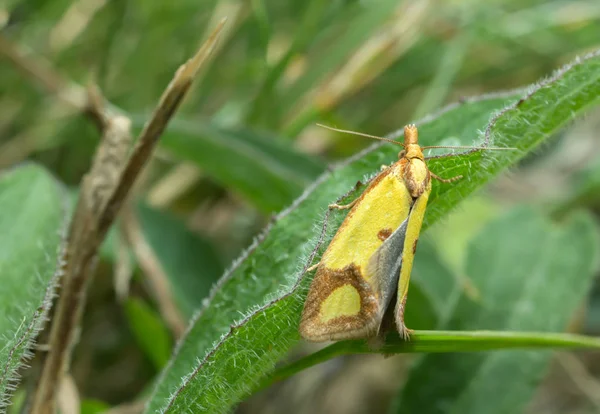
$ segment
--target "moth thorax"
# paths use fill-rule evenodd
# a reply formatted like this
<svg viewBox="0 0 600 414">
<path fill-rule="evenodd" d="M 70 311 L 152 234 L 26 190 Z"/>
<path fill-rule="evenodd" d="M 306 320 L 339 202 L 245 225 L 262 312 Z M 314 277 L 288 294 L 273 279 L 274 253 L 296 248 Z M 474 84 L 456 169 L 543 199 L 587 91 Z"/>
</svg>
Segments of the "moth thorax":
<svg viewBox="0 0 600 414">
<path fill-rule="evenodd" d="M 424 161 L 419 158 L 411 158 L 406 165 L 404 171 L 404 179 L 407 187 L 412 197 L 415 198 L 419 197 L 425 190 L 430 180 L 430 176 L 429 171 Z"/>
<path fill-rule="evenodd" d="M 405 148 L 404 153 L 404 157 L 409 159 L 410 160 L 417 158 L 417 159 L 424 160 L 424 158 L 421 147 L 419 145 L 415 144 L 410 144 L 412 145 L 406 145 Z"/>
</svg>

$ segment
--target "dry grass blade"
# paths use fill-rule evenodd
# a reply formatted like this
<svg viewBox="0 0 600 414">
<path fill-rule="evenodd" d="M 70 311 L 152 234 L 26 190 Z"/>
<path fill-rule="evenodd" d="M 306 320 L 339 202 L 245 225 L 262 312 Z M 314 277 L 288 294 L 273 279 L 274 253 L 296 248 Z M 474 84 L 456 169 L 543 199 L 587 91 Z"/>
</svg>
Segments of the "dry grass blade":
<svg viewBox="0 0 600 414">
<path fill-rule="evenodd" d="M 118 226 L 117 237 L 115 237 L 115 246 L 114 251 L 116 259 L 114 265 L 113 280 L 113 284 L 117 299 L 119 302 L 124 303 L 128 297 L 131 279 L 133 277 L 134 267 L 129 252 L 129 246 L 126 239 L 124 225 L 122 219 L 117 220 L 119 224 Z"/>
<path fill-rule="evenodd" d="M 185 321 L 173 299 L 168 278 L 159 260 L 150 245 L 144 237 L 140 223 L 131 208 L 125 208 L 122 216 L 123 222 L 123 227 L 128 241 L 134 253 L 141 268 L 145 274 L 155 298 L 157 301 L 161 314 L 176 338 L 180 338 L 186 329 Z"/>
<path fill-rule="evenodd" d="M 79 414 L 80 412 L 81 402 L 77 386 L 72 376 L 67 374 L 62 378 L 57 399 L 57 404 L 61 414 Z"/>
<path fill-rule="evenodd" d="M 33 57 L 31 54 L 13 44 L 6 38 L 0 35 L 0 54 L 4 55 L 11 63 L 28 77 L 33 79 L 40 84 L 47 90 L 56 95 L 63 103 L 82 111 L 87 108 L 87 103 L 85 89 L 78 85 L 69 82 L 52 70 L 52 65 L 40 56 Z"/>
<path fill-rule="evenodd" d="M 108 0 L 79 0 L 72 3 L 52 30 L 49 35 L 49 45 L 55 54 L 70 47 L 73 43 L 84 31 L 94 17 L 106 4 Z"/>
<path fill-rule="evenodd" d="M 314 89 L 314 95 L 310 94 L 295 108 L 291 112 L 292 116 L 288 123 L 292 124 L 298 119 L 302 119 L 305 113 L 311 111 L 310 106 L 315 105 L 319 111 L 328 111 L 338 105 L 343 99 L 356 92 L 372 81 L 408 50 L 417 40 L 420 34 L 420 25 L 426 16 L 430 6 L 428 0 L 407 6 L 403 3 L 385 26 L 366 41 L 335 74 Z"/>
<path fill-rule="evenodd" d="M 600 410 L 600 382 L 589 373 L 585 365 L 573 353 L 563 353 L 556 358 L 567 374 L 576 386 L 581 392 L 592 403 L 596 409 Z"/>
<path fill-rule="evenodd" d="M 143 411 L 145 405 L 145 401 L 137 401 L 129 403 L 120 405 L 112 408 L 104 412 L 103 414 L 141 414 Z"/>
<path fill-rule="evenodd" d="M 162 208 L 167 206 L 184 194 L 198 182 L 202 176 L 202 173 L 196 165 L 190 162 L 183 162 L 176 166 L 167 174 L 155 183 L 152 188 L 148 191 L 147 202 L 152 206 L 156 208 Z"/>
</svg>

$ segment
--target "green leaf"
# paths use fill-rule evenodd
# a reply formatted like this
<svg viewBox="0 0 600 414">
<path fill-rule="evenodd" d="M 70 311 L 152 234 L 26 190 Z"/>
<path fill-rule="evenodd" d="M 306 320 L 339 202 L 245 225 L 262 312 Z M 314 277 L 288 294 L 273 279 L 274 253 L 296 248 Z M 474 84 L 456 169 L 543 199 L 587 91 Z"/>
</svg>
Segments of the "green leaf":
<svg viewBox="0 0 600 414">
<path fill-rule="evenodd" d="M 198 122 L 175 120 L 163 135 L 161 142 L 164 147 L 181 159 L 193 162 L 217 181 L 241 194 L 264 212 L 278 211 L 291 203 L 302 191 L 310 183 L 323 171 L 324 166 L 313 157 L 299 153 L 280 141 L 277 137 L 242 129 L 237 130 L 221 128 Z"/>
<path fill-rule="evenodd" d="M 443 223 L 438 223 L 428 230 L 428 236 L 433 238 L 443 260 L 453 269 L 458 273 L 464 273 L 464 265 L 466 262 L 466 256 L 468 244 L 475 234 L 479 233 L 482 227 L 493 218 L 496 217 L 501 210 L 494 200 L 480 196 L 473 196 L 461 203 L 460 209 L 457 209 L 449 214 Z"/>
<path fill-rule="evenodd" d="M 110 405 L 104 402 L 99 400 L 90 399 L 86 399 L 81 402 L 81 409 L 80 414 L 98 414 L 103 413 L 110 409 Z"/>
<path fill-rule="evenodd" d="M 9 414 L 18 414 L 22 412 L 23 407 L 26 402 L 27 398 L 27 392 L 23 388 L 19 388 L 12 395 L 10 400 L 10 404 L 7 408 L 6 412 Z"/>
<path fill-rule="evenodd" d="M 152 247 L 169 279 L 173 293 L 179 308 L 187 318 L 191 318 L 195 310 L 201 306 L 202 302 L 208 295 L 212 286 L 223 273 L 224 268 L 213 245 L 206 239 L 188 229 L 182 221 L 166 213 L 141 205 L 137 209 L 139 215 L 143 233 Z"/>
<path fill-rule="evenodd" d="M 590 206 L 595 207 L 600 205 L 600 157 L 596 157 L 596 159 L 592 160 L 586 167 L 575 176 L 575 180 L 569 188 L 571 192 L 567 197 L 567 199 L 562 201 L 559 206 L 553 208 L 558 215 L 564 214 L 574 208 L 580 208 L 586 206 Z"/>
<path fill-rule="evenodd" d="M 158 314 L 151 309 L 143 300 L 131 297 L 127 300 L 125 308 L 128 320 L 133 334 L 141 348 L 152 362 L 156 368 L 160 370 L 167 362 L 171 354 L 172 342 L 170 334 L 164 323 Z"/>
<path fill-rule="evenodd" d="M 25 360 L 32 356 L 31 350 L 36 336 L 43 326 L 60 272 L 60 261 L 68 217 L 65 199 L 67 193 L 45 170 L 38 166 L 30 164 L 0 174 L 0 273 L 2 281 L 0 285 L 0 412 L 6 405 L 11 392 L 18 382 L 17 372 Z"/>
<path fill-rule="evenodd" d="M 405 318 L 408 326 L 414 326 L 423 329 L 436 329 L 444 318 L 447 309 L 451 302 L 455 290 L 460 288 L 456 283 L 458 278 L 446 265 L 441 259 L 432 241 L 423 236 L 419 242 L 419 254 L 416 255 L 411 276 L 412 289 L 410 294 L 411 306 L 407 308 Z"/>
<path fill-rule="evenodd" d="M 525 208 L 518 208 L 486 226 L 472 242 L 467 263 L 467 273 L 481 294 L 477 303 L 465 297 L 459 302 L 447 327 L 454 330 L 492 329 L 497 330 L 513 330 L 562 331 L 587 294 L 598 264 L 600 245 L 596 226 L 591 218 L 582 214 L 559 226 L 549 223 L 540 214 Z M 403 413 L 484 413 L 521 412 L 532 396 L 548 364 L 551 353 L 538 351 L 514 351 L 489 354 L 431 354 L 422 359 L 412 370 L 408 381 L 402 390 L 400 404 L 396 412 Z"/>
<path fill-rule="evenodd" d="M 147 407 L 147 412 L 200 412 L 224 412 L 250 392 L 253 385 L 273 367 L 299 339 L 297 327 L 310 277 L 301 277 L 303 267 L 309 264 L 308 257 L 319 240 L 325 245 L 345 215 L 332 212 L 325 235 L 321 241 L 321 221 L 329 203 L 353 188 L 356 181 L 377 172 L 381 164 L 396 160 L 398 149 L 390 145 L 377 145 L 351 159 L 332 172 L 324 174 L 291 208 L 280 214 L 275 222 L 220 281 L 206 305 L 197 315 L 186 337 L 182 339 L 177 353 L 163 374 Z M 456 204 L 508 166 L 514 163 L 585 109 L 597 102 L 600 95 L 600 59 L 594 54 L 564 68 L 542 84 L 535 87 L 520 101 L 515 95 L 492 96 L 452 106 L 436 116 L 419 123 L 423 145 L 432 145 L 450 137 L 460 137 L 462 143 L 471 144 L 479 138 L 478 131 L 485 131 L 492 145 L 518 147 L 520 151 L 474 152 L 464 156 L 429 160 L 431 170 L 446 177 L 462 174 L 465 178 L 450 185 L 435 184 L 423 229 L 444 216 Z M 499 113 L 490 120 L 490 115 L 501 109 Z"/>
</svg>

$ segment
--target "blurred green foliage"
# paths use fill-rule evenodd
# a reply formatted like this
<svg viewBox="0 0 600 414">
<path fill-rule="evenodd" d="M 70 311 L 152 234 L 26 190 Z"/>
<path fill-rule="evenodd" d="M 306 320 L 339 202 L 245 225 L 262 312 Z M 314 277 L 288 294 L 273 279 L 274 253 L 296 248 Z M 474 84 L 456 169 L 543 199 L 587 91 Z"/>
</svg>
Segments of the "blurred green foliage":
<svg viewBox="0 0 600 414">
<path fill-rule="evenodd" d="M 65 235 L 68 218 L 67 205 L 61 200 L 65 194 L 63 188 L 39 166 L 27 165 L 17 170 L 0 173 L 0 203 L 2 210 L 0 217 L 0 272 L 2 276 L 0 287 L 0 364 L 0 410 L 4 409 L 9 402 L 7 397 L 18 382 L 19 369 L 32 357 L 31 349 L 38 334 L 43 328 L 60 275 L 60 257 Z M 39 211 L 39 205 L 44 205 L 46 209 Z"/>
<path fill-rule="evenodd" d="M 145 205 L 136 211 L 144 236 L 169 281 L 175 302 L 186 321 L 204 304 L 216 279 L 269 221 L 270 216 L 291 204 L 328 166 L 371 144 L 360 137 L 336 134 L 315 127 L 316 121 L 382 136 L 466 96 L 524 87 L 550 75 L 558 67 L 600 46 L 600 3 L 595 0 L 464 0 L 442 1 L 354 0 L 264 1 L 219 0 L 174 2 L 85 0 L 6 0 L 0 7 L 0 163 L 0 168 L 11 169 L 28 159 L 41 165 L 62 183 L 75 187 L 89 167 L 99 136 L 93 124 L 65 101 L 65 90 L 94 81 L 111 104 L 128 114 L 139 131 L 178 66 L 191 56 L 222 16 L 230 19 L 210 65 L 200 74 L 133 195 Z M 397 149 L 388 148 L 367 157 L 322 188 L 319 201 L 295 211 L 296 219 L 277 223 L 277 237 L 263 246 L 266 263 L 251 258 L 236 272 L 235 289 L 221 283 L 204 315 L 211 320 L 193 326 L 202 340 L 184 342 L 185 356 L 166 365 L 177 373 L 160 376 L 172 339 L 168 325 L 160 316 L 160 302 L 118 226 L 111 231 L 113 243 L 107 245 L 90 296 L 72 372 L 81 393 L 83 411 L 91 412 L 146 396 L 157 381 L 164 387 L 157 395 L 169 396 L 213 344 L 234 324 L 290 284 L 303 256 L 312 248 L 326 204 L 347 191 L 357 179 L 394 160 Z M 598 112 L 590 111 L 587 118 L 532 154 L 503 179 L 453 217 L 433 225 L 417 256 L 408 318 L 419 328 L 449 327 L 444 318 L 464 293 L 476 299 L 487 271 L 472 272 L 473 243 L 487 243 L 479 231 L 514 205 L 525 203 L 537 205 L 535 222 L 570 220 L 575 210 L 587 210 L 588 218 L 598 216 Z M 384 393 L 365 380 L 351 410 L 341 402 L 329 406 L 326 397 L 335 391 L 333 376 L 349 382 L 342 389 L 351 390 L 351 380 L 339 366 L 329 365 L 278 387 L 276 396 L 265 392 L 240 405 L 239 412 L 280 412 L 290 398 L 297 402 L 294 412 L 360 412 L 396 398 L 403 382 L 399 374 L 385 380 L 398 385 Z M 258 339 L 251 336 L 230 343 L 229 359 L 214 362 L 215 372 L 256 356 L 260 350 L 243 345 L 272 341 L 266 353 L 272 361 L 256 368 L 253 380 L 227 383 L 228 400 L 217 411 L 226 411 L 249 393 L 257 381 L 297 340 L 293 322 Z M 546 129 L 507 122 L 498 138 L 519 147 L 519 139 L 538 142 L 573 118 L 569 115 L 596 104 L 597 81 L 591 70 L 569 84 L 585 102 L 573 109 L 569 90 L 547 98 L 545 116 L 558 120 Z M 457 111 L 438 127 L 423 128 L 423 144 L 457 140 L 466 146 L 478 141 L 492 113 L 522 94 L 518 91 L 503 98 L 484 100 L 471 111 Z M 432 171 L 445 176 L 464 168 L 466 179 L 454 190 L 436 190 L 427 223 L 447 216 L 448 210 L 499 171 L 498 164 L 477 170 L 480 159 L 432 161 Z M 594 402 L 585 392 L 565 406 L 569 379 L 539 388 L 546 394 L 530 403 L 530 411 L 543 406 L 548 413 L 593 412 Z M 581 306 L 586 325 L 575 319 L 570 330 L 599 333 L 598 306 L 600 289 L 591 289 L 589 307 Z M 36 255 L 58 253 L 44 241 L 57 236 L 63 216 L 45 220 L 43 242 L 26 255 L 34 266 Z M 536 380 L 516 388 L 523 396 L 507 412 L 519 411 L 537 387 L 548 358 L 536 368 Z M 30 289 L 18 310 L 30 321 L 45 285 Z M 562 329 L 585 293 L 581 293 L 564 308 L 567 313 L 550 328 Z M 26 205 L 1 203 L 0 221 L 17 211 L 27 214 Z M 515 329 L 519 326 L 473 322 L 468 329 Z M 114 299 L 117 284 L 127 283 L 130 298 L 124 303 Z M 428 376 L 430 394 L 426 400 L 434 406 L 441 386 Z M 11 329 L 0 331 L 0 351 L 9 349 Z M 2 244 L 0 255 L 22 260 L 22 254 Z M 297 314 L 301 296 L 283 314 L 286 320 Z M 36 217 L 52 216 L 54 203 L 39 201 L 45 210 Z M 445 405 L 440 413 L 466 407 L 469 401 Z M 499 272 L 509 259 L 482 264 Z M 56 267 L 36 265 L 40 275 L 53 275 Z M 34 182 L 56 183 L 45 171 Z M 245 370 L 243 364 L 223 374 L 224 378 Z M 203 406 L 196 393 L 185 404 Z M 13 316 L 8 325 L 17 328 L 23 319 Z M 540 238 L 554 232 L 539 224 Z M 591 270 L 579 280 L 583 284 L 596 273 Z M 497 384 L 490 398 L 502 393 L 502 384 Z M 328 229 L 332 232 L 341 218 L 336 216 Z M 340 364 L 352 371 L 353 359 Z M 36 195 L 50 198 L 54 189 Z M 525 114 L 538 111 L 524 104 Z M 0 197 L 16 198 L 3 190 Z M 498 248 L 511 243 L 505 237 Z M 161 398 L 152 407 L 164 406 Z"/>
</svg>

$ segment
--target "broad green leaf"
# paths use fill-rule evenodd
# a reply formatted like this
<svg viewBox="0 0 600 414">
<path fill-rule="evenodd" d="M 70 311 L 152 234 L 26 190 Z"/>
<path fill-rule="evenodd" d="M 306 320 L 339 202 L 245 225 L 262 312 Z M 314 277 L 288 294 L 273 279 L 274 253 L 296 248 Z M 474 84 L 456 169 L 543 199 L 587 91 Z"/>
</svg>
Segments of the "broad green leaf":
<svg viewBox="0 0 600 414">
<path fill-rule="evenodd" d="M 300 195 L 303 189 L 323 171 L 324 167 L 316 158 L 297 152 L 275 137 L 248 130 L 237 130 L 220 128 L 197 122 L 175 120 L 163 134 L 162 145 L 177 157 L 193 162 L 200 168 L 216 180 L 242 195 L 263 211 L 268 213 L 279 210 L 291 203 L 293 199 Z"/>
<path fill-rule="evenodd" d="M 129 298 L 125 304 L 125 308 L 130 327 L 135 338 L 143 351 L 157 369 L 161 369 L 167 362 L 171 354 L 172 340 L 169 332 L 159 315 L 150 308 L 145 302 L 140 299 L 134 298 Z"/>
<path fill-rule="evenodd" d="M 411 277 L 412 286 L 410 296 L 411 306 L 407 308 L 405 317 L 407 326 L 416 327 L 423 329 L 434 329 L 439 327 L 439 323 L 445 318 L 445 314 L 452 298 L 455 290 L 461 288 L 456 283 L 458 279 L 441 259 L 432 240 L 423 236 L 419 242 L 419 254 L 415 256 L 415 260 Z"/>
<path fill-rule="evenodd" d="M 559 225 L 551 224 L 540 214 L 526 208 L 518 208 L 487 225 L 471 243 L 467 264 L 467 274 L 481 294 L 476 302 L 464 297 L 459 302 L 446 328 L 454 330 L 466 330 L 483 329 L 525 331 L 562 331 L 588 292 L 599 261 L 600 242 L 597 227 L 589 216 L 581 214 Z M 402 391 L 399 407 L 393 411 L 400 413 L 498 413 L 521 412 L 530 399 L 543 375 L 551 354 L 540 351 L 504 351 L 491 354 L 429 354 L 412 369 L 409 379 Z"/>
<path fill-rule="evenodd" d="M 17 370 L 21 367 L 25 360 L 32 356 L 31 348 L 38 333 L 43 327 L 60 273 L 60 260 L 68 216 L 66 200 L 67 193 L 46 171 L 38 166 L 31 164 L 0 173 L 0 378 L 0 412 L 6 404 L 11 392 L 18 382 Z"/>
<path fill-rule="evenodd" d="M 187 318 L 191 318 L 195 310 L 201 306 L 202 302 L 208 295 L 212 286 L 222 274 L 224 269 L 216 250 L 208 240 L 189 230 L 182 221 L 166 213 L 144 206 L 139 206 L 138 211 L 143 232 L 154 251 L 169 279 L 173 293 L 179 308 Z"/>
<path fill-rule="evenodd" d="M 250 392 L 251 386 L 270 370 L 298 340 L 297 326 L 310 277 L 300 277 L 311 253 L 321 238 L 321 225 L 327 205 L 351 189 L 357 181 L 378 171 L 381 164 L 395 161 L 399 149 L 391 145 L 376 145 L 322 176 L 313 185 L 293 206 L 279 215 L 276 221 L 222 278 L 205 306 L 198 314 L 174 358 L 167 367 L 147 407 L 147 412 L 224 412 Z M 492 96 L 452 106 L 436 116 L 419 123 L 422 145 L 431 145 L 451 137 L 459 138 L 463 144 L 479 143 L 479 131 L 485 131 L 492 145 L 518 147 L 518 151 L 490 152 L 474 152 L 458 157 L 432 159 L 429 164 L 432 171 L 447 177 L 462 174 L 465 178 L 450 185 L 435 183 L 423 230 L 447 213 L 456 204 L 508 166 L 514 163 L 585 109 L 598 102 L 600 94 L 600 59 L 594 54 L 564 68 L 542 84 L 534 87 L 519 101 L 518 95 Z M 343 213 L 332 213 L 323 240 L 325 245 L 343 218 Z"/>
<path fill-rule="evenodd" d="M 27 398 L 26 390 L 19 388 L 12 395 L 10 400 L 10 404 L 7 408 L 6 412 L 9 414 L 17 414 L 21 413 Z"/>
<path fill-rule="evenodd" d="M 442 223 L 438 223 L 431 228 L 427 234 L 435 240 L 435 244 L 438 248 L 441 256 L 448 265 L 458 273 L 464 273 L 464 267 L 468 244 L 475 234 L 477 234 L 486 223 L 498 215 L 500 209 L 496 203 L 488 198 L 479 196 L 473 196 L 461 203 L 461 207 L 452 212 L 448 216 Z"/>
<path fill-rule="evenodd" d="M 566 200 L 562 201 L 560 205 L 555 208 L 556 213 L 563 214 L 573 208 L 579 208 L 583 206 L 590 206 L 594 207 L 600 205 L 600 157 L 598 157 L 577 174 L 571 187 L 571 191 Z"/>
</svg>

